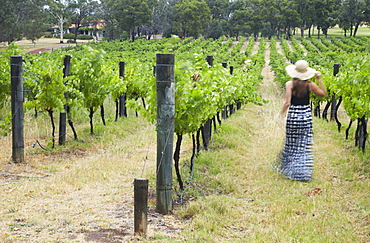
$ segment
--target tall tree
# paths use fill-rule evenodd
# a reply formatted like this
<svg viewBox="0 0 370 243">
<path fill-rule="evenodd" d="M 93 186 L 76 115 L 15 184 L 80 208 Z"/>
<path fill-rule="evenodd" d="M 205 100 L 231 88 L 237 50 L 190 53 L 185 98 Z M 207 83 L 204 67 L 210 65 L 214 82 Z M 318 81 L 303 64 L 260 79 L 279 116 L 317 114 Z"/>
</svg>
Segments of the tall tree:
<svg viewBox="0 0 370 243">
<path fill-rule="evenodd" d="M 175 27 L 176 29 L 176 20 L 174 14 L 174 6 L 177 4 L 181 3 L 181 0 L 159 0 L 158 11 L 157 11 L 155 16 L 153 16 L 159 20 L 159 27 L 160 25 L 163 30 L 163 32 L 162 36 L 165 37 L 171 37 L 172 34 L 176 34 Z"/>
<path fill-rule="evenodd" d="M 298 0 L 294 0 L 296 7 L 296 9 L 300 17 L 300 24 L 299 26 L 301 34 L 301 37 L 304 37 L 304 32 L 306 29 L 310 29 L 313 23 L 313 16 L 315 15 L 314 2 L 316 0 L 308 0 L 304 1 Z"/>
<path fill-rule="evenodd" d="M 73 14 L 72 17 L 72 21 L 75 25 L 75 35 L 74 40 L 76 41 L 78 33 L 78 31 L 81 26 L 81 24 L 87 21 L 88 17 L 93 15 L 96 12 L 98 12 L 98 2 L 94 0 L 70 0 L 71 2 L 69 6 Z"/>
<path fill-rule="evenodd" d="M 366 4 L 366 8 L 363 14 L 364 14 L 364 18 L 365 24 L 366 22 L 369 27 L 370 25 L 370 0 L 366 0 L 365 2 Z"/>
<path fill-rule="evenodd" d="M 15 40 L 24 36 L 26 32 L 27 28 L 31 29 L 35 28 L 35 33 L 38 26 L 42 24 L 43 14 L 43 7 L 45 3 L 45 0 L 0 0 L 0 40 L 2 41 L 6 41 L 9 43 Z"/>
<path fill-rule="evenodd" d="M 270 38 L 274 35 L 278 37 L 279 39 L 281 36 L 283 32 L 284 34 L 284 23 L 287 16 L 284 16 L 283 10 L 285 3 L 285 1 L 281 0 L 263 0 L 257 3 L 261 6 L 261 13 L 263 21 L 265 22 L 264 27 L 262 30 L 264 36 L 268 36 Z"/>
<path fill-rule="evenodd" d="M 230 36 L 234 36 L 237 38 L 241 35 L 248 35 L 249 32 L 250 34 L 250 27 L 246 25 L 245 19 L 246 20 L 249 13 L 248 12 L 246 9 L 237 9 L 239 10 L 235 10 L 230 20 L 229 21 L 229 28 L 227 32 Z"/>
<path fill-rule="evenodd" d="M 119 24 L 121 28 L 129 33 L 131 39 L 134 40 L 137 32 L 136 28 L 144 24 L 149 23 L 152 15 L 152 11 L 148 5 L 148 1 L 144 0 L 109 0 L 109 6 L 111 6 L 113 11 L 113 15 Z"/>
<path fill-rule="evenodd" d="M 60 43 L 64 43 L 64 33 L 72 13 L 70 9 L 70 2 L 67 0 L 50 0 L 47 5 L 44 6 L 44 9 L 50 14 L 51 18 L 50 17 L 52 25 L 54 25 L 58 26 L 60 39 Z"/>
<path fill-rule="evenodd" d="M 346 33 L 349 28 L 350 34 L 350 36 L 354 36 L 355 38 L 358 29 L 360 25 L 366 21 L 366 15 L 368 10 L 369 12 L 369 1 L 361 0 L 342 0 L 341 2 L 341 6 L 338 12 L 338 15 L 339 23 L 342 29 L 344 29 L 345 33 Z"/>
<path fill-rule="evenodd" d="M 208 0 L 204 1 L 206 2 L 210 9 L 210 13 L 212 21 L 213 20 L 225 20 L 229 19 L 230 15 L 231 5 L 232 3 L 228 0 Z"/>
<path fill-rule="evenodd" d="M 228 0 L 206 0 L 207 5 L 209 6 L 210 10 L 211 19 L 207 29 L 206 28 L 205 35 L 206 37 L 210 37 L 215 39 L 225 34 L 224 28 L 228 28 L 227 24 L 232 14 L 232 8 L 231 10 L 232 3 Z"/>
<path fill-rule="evenodd" d="M 336 25 L 336 21 L 334 17 L 333 19 L 332 13 L 334 12 L 336 0 L 315 0 L 313 4 L 315 11 L 314 19 L 313 23 L 317 26 L 318 32 L 318 38 L 320 35 L 320 30 L 322 31 L 324 35 L 327 35 L 327 32 L 330 27 L 334 27 Z"/>
<path fill-rule="evenodd" d="M 281 15 L 284 16 L 283 21 L 283 25 L 285 36 L 286 39 L 290 39 L 291 35 L 291 30 L 295 28 L 300 26 L 300 24 L 302 21 L 298 12 L 297 11 L 297 6 L 294 1 L 288 0 L 287 0 L 283 2 L 285 3 L 281 9 Z"/>
<path fill-rule="evenodd" d="M 210 10 L 208 6 L 204 0 L 185 0 L 181 3 L 174 5 L 174 17 L 176 21 L 177 26 L 176 27 L 178 34 L 182 37 L 194 36 L 196 37 L 202 32 L 205 27 L 210 21 Z"/>
<path fill-rule="evenodd" d="M 114 39 L 119 38 L 119 34 L 120 30 L 119 29 L 118 22 L 115 17 L 114 14 L 112 2 L 109 0 L 100 0 L 101 4 L 99 6 L 98 10 L 99 14 L 101 17 L 101 19 L 105 21 L 105 33 L 104 35 L 105 39 L 109 40 L 113 40 Z"/>
<path fill-rule="evenodd" d="M 140 31 L 139 35 L 146 35 L 148 40 L 149 39 L 153 36 L 152 35 L 156 34 L 161 30 L 163 30 L 161 22 L 163 22 L 161 20 L 163 13 L 162 6 L 164 1 L 150 0 L 146 0 L 148 1 L 148 5 L 151 11 L 152 12 L 150 21 L 140 26 L 139 25 Z"/>
</svg>

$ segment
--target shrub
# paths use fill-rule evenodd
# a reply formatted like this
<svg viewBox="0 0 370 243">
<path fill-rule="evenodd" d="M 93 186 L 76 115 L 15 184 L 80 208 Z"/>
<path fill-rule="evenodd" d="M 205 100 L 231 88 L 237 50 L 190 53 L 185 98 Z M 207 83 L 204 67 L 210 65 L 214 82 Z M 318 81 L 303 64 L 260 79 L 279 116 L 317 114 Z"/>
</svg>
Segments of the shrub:
<svg viewBox="0 0 370 243">
<path fill-rule="evenodd" d="M 82 40 L 89 40 L 93 39 L 93 37 L 89 35 L 79 35 L 78 34 L 77 39 Z"/>
<path fill-rule="evenodd" d="M 75 35 L 76 34 L 68 33 L 66 34 L 64 34 L 63 37 L 65 39 L 74 39 Z"/>
</svg>

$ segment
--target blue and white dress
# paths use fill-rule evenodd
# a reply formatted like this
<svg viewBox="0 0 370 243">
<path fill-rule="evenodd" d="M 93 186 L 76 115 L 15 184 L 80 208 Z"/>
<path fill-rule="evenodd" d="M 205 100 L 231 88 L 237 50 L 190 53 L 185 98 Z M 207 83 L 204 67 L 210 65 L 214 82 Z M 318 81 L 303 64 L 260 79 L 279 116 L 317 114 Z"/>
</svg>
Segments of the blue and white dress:
<svg viewBox="0 0 370 243">
<path fill-rule="evenodd" d="M 291 180 L 306 181 L 312 180 L 313 166 L 313 129 L 311 108 L 309 104 L 309 100 L 310 92 L 308 87 L 305 97 L 298 97 L 292 94 L 291 103 L 288 111 L 286 125 L 286 137 L 284 149 L 281 155 L 281 166 L 280 170 L 283 175 Z"/>
</svg>

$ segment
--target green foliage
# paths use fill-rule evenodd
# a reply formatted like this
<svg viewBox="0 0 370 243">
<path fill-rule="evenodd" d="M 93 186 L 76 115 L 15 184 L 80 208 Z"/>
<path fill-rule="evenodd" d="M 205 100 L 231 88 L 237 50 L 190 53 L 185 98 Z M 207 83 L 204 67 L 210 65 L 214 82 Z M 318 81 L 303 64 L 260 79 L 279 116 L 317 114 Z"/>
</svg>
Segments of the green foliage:
<svg viewBox="0 0 370 243">
<path fill-rule="evenodd" d="M 92 40 L 93 38 L 93 36 L 87 35 L 77 35 L 77 39 L 82 40 Z"/>
<path fill-rule="evenodd" d="M 45 4 L 45 0 L 1 0 L 0 17 L 0 30 L 1 28 L 0 37 L 0 41 L 6 41 L 10 43 L 26 35 L 32 40 L 38 39 L 41 35 L 44 30 L 43 24 L 43 20 L 45 20 L 45 16 L 43 8 Z"/>
<path fill-rule="evenodd" d="M 112 9 L 112 13 L 115 18 L 118 22 L 121 28 L 129 33 L 132 38 L 131 33 L 136 27 L 147 23 L 151 20 L 152 12 L 147 1 L 143 0 L 111 0 L 107 2 L 108 7 Z"/>
<path fill-rule="evenodd" d="M 6 116 L 2 120 L 0 124 L 0 135 L 3 136 L 7 136 L 11 131 L 11 123 L 12 115 L 10 111 Z"/>
<path fill-rule="evenodd" d="M 210 10 L 208 6 L 204 0 L 185 0 L 178 4 L 174 5 L 174 17 L 177 21 L 175 26 L 173 28 L 178 35 L 184 37 L 193 36 L 197 37 L 202 31 L 205 26 L 209 23 L 210 19 Z"/>
<path fill-rule="evenodd" d="M 70 33 L 66 33 L 68 34 L 64 34 L 63 37 L 65 39 L 74 39 L 75 35 L 76 34 Z"/>
<path fill-rule="evenodd" d="M 63 74 L 63 60 L 61 55 L 57 56 L 45 55 L 38 55 L 28 56 L 28 58 L 25 67 L 25 87 L 30 90 L 28 95 L 29 99 L 26 104 L 26 108 L 34 108 L 37 110 L 60 111 L 64 110 L 63 106 L 66 102 L 64 95 L 67 89 L 64 83 Z"/>
<path fill-rule="evenodd" d="M 3 107 L 5 102 L 10 95 L 10 64 L 11 56 L 19 55 L 20 51 L 16 42 L 12 42 L 8 47 L 8 49 L 1 49 L 0 52 L 0 107 Z"/>
<path fill-rule="evenodd" d="M 346 61 L 340 68 L 346 71 L 339 72 L 337 77 L 331 85 L 331 87 L 337 95 L 342 97 L 344 106 L 348 114 L 351 118 L 353 120 L 364 117 L 369 117 L 370 113 L 370 87 L 369 83 L 370 71 L 370 60 L 369 56 L 354 56 L 348 57 L 348 55 Z"/>
<path fill-rule="evenodd" d="M 10 64 L 11 60 L 11 56 L 16 56 L 20 54 L 20 51 L 16 42 L 12 42 L 8 47 L 8 49 L 4 49 L 0 50 L 0 109 L 6 107 L 10 107 L 10 93 L 11 89 L 10 86 L 11 82 L 10 75 L 11 68 Z M 0 132 L 1 135 L 5 136 L 9 134 L 11 130 L 11 121 L 12 115 L 10 111 L 6 115 L 2 116 L 1 115 Z"/>
<path fill-rule="evenodd" d="M 91 48 L 93 47 L 83 46 L 83 52 L 78 60 L 73 62 L 73 66 L 71 68 L 71 85 L 76 89 L 80 91 L 83 96 L 82 102 L 82 106 L 88 109 L 92 109 L 95 113 L 98 107 L 102 105 L 108 94 L 110 94 L 113 88 L 112 84 L 115 84 L 121 82 L 118 73 L 114 73 L 112 67 L 108 66 L 104 59 L 106 52 L 102 50 Z"/>
<path fill-rule="evenodd" d="M 89 40 L 93 39 L 93 37 L 89 35 L 79 35 L 78 34 L 76 39 L 83 40 Z M 65 39 L 74 39 L 76 36 L 76 35 L 71 33 L 66 33 L 68 34 L 64 34 L 63 37 Z"/>
</svg>

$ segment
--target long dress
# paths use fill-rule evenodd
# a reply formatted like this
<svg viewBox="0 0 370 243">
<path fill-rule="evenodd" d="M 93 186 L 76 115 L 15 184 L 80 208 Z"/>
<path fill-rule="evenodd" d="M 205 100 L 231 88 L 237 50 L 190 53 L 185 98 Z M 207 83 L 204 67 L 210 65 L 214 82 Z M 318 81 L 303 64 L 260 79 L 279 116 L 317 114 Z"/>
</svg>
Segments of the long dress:
<svg viewBox="0 0 370 243">
<path fill-rule="evenodd" d="M 313 132 L 311 108 L 309 104 L 309 98 L 310 92 L 308 88 L 305 97 L 298 97 L 292 94 L 291 103 L 287 114 L 286 131 L 286 137 L 284 149 L 281 155 L 281 166 L 280 170 L 283 175 L 291 180 L 308 181 L 312 181 L 313 165 L 313 154 L 312 150 L 313 142 Z"/>
</svg>

